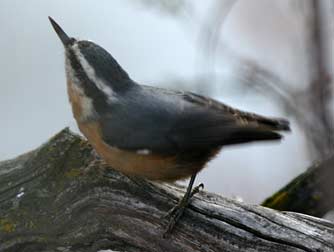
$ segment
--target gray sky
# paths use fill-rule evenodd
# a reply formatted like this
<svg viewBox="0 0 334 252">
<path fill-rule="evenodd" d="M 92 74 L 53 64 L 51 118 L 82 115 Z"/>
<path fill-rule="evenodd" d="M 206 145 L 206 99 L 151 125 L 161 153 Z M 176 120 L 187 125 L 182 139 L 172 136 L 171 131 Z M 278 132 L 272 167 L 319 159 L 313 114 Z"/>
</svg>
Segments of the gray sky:
<svg viewBox="0 0 334 252">
<path fill-rule="evenodd" d="M 0 54 L 0 99 L 1 103 L 0 160 L 11 158 L 38 146 L 67 125 L 76 130 L 75 122 L 72 116 L 66 92 L 63 49 L 46 16 L 52 16 L 64 29 L 68 34 L 79 38 L 92 40 L 106 48 L 128 72 L 132 78 L 139 82 L 154 85 L 166 82 L 176 76 L 186 79 L 192 79 L 202 69 L 198 63 L 200 27 L 195 24 L 185 24 L 181 21 L 158 11 L 148 10 L 132 1 L 111 0 L 89 1 L 77 1 L 59 0 L 55 1 L 35 0 L 28 1 L 10 0 L 1 0 L 0 5 Z M 299 129 L 293 123 L 293 133 L 289 134 L 281 143 L 254 144 L 243 147 L 226 148 L 198 177 L 197 182 L 204 182 L 207 190 L 218 192 L 228 196 L 239 195 L 247 202 L 259 202 L 305 169 L 308 163 L 303 136 Z M 222 32 L 228 46 L 247 56 L 255 59 L 264 64 L 271 64 L 274 70 L 281 74 L 291 83 L 302 82 L 306 72 L 292 54 L 302 57 L 303 48 L 298 41 L 303 29 L 287 9 L 285 0 L 275 6 L 272 1 L 258 0 L 257 8 L 253 8 L 251 4 L 239 4 L 230 15 Z M 217 98 L 231 105 L 254 112 L 275 116 L 286 116 L 269 98 L 228 92 Z M 201 18 L 205 17 L 205 11 L 212 0 L 199 5 L 196 10 Z M 229 58 L 223 58 L 224 64 L 229 65 Z"/>
</svg>

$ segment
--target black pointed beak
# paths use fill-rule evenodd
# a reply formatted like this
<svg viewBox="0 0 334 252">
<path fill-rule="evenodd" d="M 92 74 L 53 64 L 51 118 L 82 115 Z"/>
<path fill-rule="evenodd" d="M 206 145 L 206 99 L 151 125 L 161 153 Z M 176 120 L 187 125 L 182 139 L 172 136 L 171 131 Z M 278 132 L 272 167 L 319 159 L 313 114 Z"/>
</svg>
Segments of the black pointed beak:
<svg viewBox="0 0 334 252">
<path fill-rule="evenodd" d="M 55 31 L 65 47 L 66 47 L 71 44 L 73 43 L 73 39 L 72 39 L 69 37 L 68 36 L 58 24 L 49 16 L 50 17 L 48 17 Z"/>
</svg>

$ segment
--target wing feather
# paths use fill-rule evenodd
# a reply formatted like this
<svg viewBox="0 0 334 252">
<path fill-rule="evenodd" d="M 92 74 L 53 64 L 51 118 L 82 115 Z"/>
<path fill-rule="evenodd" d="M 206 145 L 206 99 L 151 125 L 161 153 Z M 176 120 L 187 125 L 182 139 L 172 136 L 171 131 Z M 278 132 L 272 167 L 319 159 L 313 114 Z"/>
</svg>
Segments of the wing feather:
<svg viewBox="0 0 334 252">
<path fill-rule="evenodd" d="M 102 116 L 101 125 L 102 132 L 105 142 L 112 146 L 128 150 L 149 150 L 154 153 L 165 154 L 174 154 L 185 151 L 200 149 L 204 149 L 226 145 L 237 144 L 255 141 L 280 139 L 281 135 L 276 131 L 289 130 L 289 122 L 283 119 L 269 118 L 237 110 L 215 100 L 202 96 L 191 93 L 175 92 L 168 90 L 146 87 L 145 94 L 140 98 L 141 93 L 136 92 L 130 104 L 122 104 L 122 109 L 113 109 L 114 112 L 109 115 Z"/>
</svg>

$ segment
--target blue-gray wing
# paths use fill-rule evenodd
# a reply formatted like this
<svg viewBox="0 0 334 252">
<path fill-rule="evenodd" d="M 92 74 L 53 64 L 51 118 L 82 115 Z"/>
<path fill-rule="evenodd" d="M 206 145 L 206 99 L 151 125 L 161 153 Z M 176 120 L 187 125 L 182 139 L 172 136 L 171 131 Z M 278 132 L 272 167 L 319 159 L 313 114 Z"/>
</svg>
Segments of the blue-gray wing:
<svg viewBox="0 0 334 252">
<path fill-rule="evenodd" d="M 279 130 L 289 130 L 288 121 L 280 119 L 270 119 L 253 114 L 239 111 L 227 106 L 212 99 L 190 93 L 185 93 L 147 87 L 127 93 L 127 99 L 112 106 L 109 111 L 102 116 L 100 122 L 104 141 L 109 145 L 128 150 L 148 150 L 154 153 L 170 154 L 199 149 L 207 149 L 211 147 L 248 142 L 258 140 L 265 140 L 280 139 L 281 135 L 275 132 Z"/>
</svg>

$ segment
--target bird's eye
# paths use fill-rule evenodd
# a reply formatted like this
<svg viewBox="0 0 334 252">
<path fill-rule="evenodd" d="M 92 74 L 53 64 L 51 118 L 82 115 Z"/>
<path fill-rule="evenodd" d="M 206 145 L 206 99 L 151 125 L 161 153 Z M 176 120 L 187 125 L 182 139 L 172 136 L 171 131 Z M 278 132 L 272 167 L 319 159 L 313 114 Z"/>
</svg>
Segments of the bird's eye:
<svg viewBox="0 0 334 252">
<path fill-rule="evenodd" d="M 90 43 L 87 42 L 89 41 L 81 41 L 80 44 L 81 49 L 82 48 L 86 48 L 90 47 Z"/>
<path fill-rule="evenodd" d="M 76 39 L 74 38 L 70 38 L 70 40 L 69 45 L 73 45 L 76 41 Z"/>
</svg>

